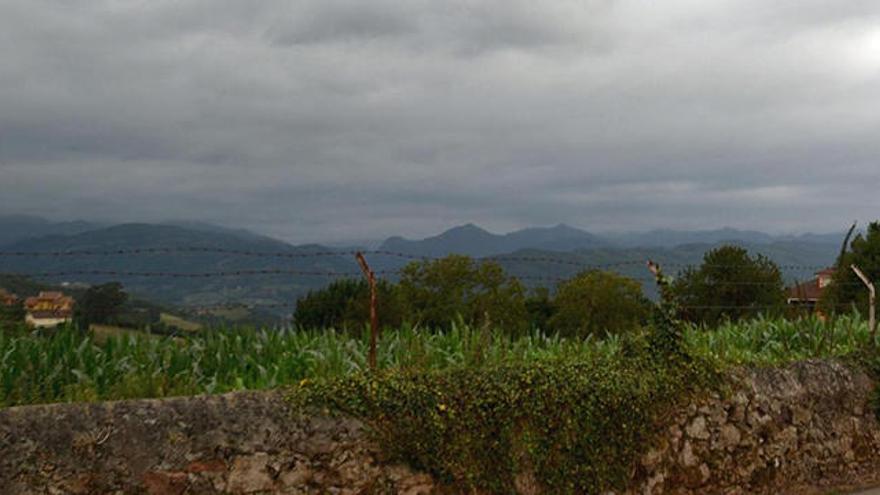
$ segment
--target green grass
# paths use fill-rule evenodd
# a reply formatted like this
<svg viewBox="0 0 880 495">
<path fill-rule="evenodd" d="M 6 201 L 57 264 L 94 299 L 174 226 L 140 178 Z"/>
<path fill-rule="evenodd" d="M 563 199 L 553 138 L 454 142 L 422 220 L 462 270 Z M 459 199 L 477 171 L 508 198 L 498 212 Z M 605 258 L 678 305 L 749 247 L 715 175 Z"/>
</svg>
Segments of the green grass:
<svg viewBox="0 0 880 495">
<path fill-rule="evenodd" d="M 243 328 L 208 330 L 173 338 L 134 334 L 88 334 L 69 327 L 35 334 L 19 327 L 0 330 L 0 406 L 38 403 L 117 399 L 223 392 L 242 389 L 262 389 L 297 383 L 304 379 L 344 377 L 366 369 L 367 338 L 331 331 L 281 331 Z M 380 368 L 407 371 L 427 371 L 468 368 L 473 369 L 544 362 L 553 359 L 586 362 L 619 354 L 623 345 L 621 337 L 579 340 L 548 336 L 536 331 L 516 339 L 459 324 L 446 333 L 429 333 L 408 327 L 384 332 L 380 340 L 378 359 Z M 841 317 L 829 324 L 813 319 L 798 321 L 764 320 L 724 325 L 712 331 L 689 327 L 685 333 L 686 343 L 692 354 L 721 364 L 774 364 L 815 357 L 844 357 L 866 347 L 868 339 L 866 322 L 857 317 Z"/>
</svg>

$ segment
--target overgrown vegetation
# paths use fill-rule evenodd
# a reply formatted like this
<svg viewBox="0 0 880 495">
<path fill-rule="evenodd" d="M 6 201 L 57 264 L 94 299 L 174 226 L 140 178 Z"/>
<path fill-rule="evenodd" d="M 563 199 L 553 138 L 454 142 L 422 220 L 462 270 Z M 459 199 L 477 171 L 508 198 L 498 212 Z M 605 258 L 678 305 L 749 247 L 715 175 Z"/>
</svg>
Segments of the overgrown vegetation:
<svg viewBox="0 0 880 495">
<path fill-rule="evenodd" d="M 490 367 L 460 368 L 429 372 L 390 370 L 377 374 L 361 373 L 339 380 L 302 382 L 291 397 L 308 413 L 310 405 L 366 419 L 386 455 L 430 473 L 464 493 L 479 489 L 494 493 L 514 493 L 517 476 L 527 476 L 551 493 L 600 493 L 623 484 L 652 433 L 655 417 L 689 390 L 706 384 L 713 376 L 708 362 L 692 362 L 673 365 L 652 359 L 643 343 L 627 339 L 623 345 L 585 359 L 581 357 L 540 359 L 527 363 L 513 363 Z"/>
</svg>

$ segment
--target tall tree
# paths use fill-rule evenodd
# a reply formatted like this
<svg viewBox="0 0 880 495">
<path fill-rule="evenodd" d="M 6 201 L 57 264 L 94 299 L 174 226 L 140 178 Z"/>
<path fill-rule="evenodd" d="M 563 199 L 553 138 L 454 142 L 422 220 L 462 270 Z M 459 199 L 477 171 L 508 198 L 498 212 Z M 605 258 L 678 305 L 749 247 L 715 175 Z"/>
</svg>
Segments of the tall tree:
<svg viewBox="0 0 880 495">
<path fill-rule="evenodd" d="M 88 288 L 75 306 L 75 319 L 80 326 L 86 328 L 91 324 L 103 324 L 112 323 L 128 299 L 128 294 L 124 292 L 121 284 L 117 282 L 110 282 Z"/>
<path fill-rule="evenodd" d="M 24 321 L 25 315 L 25 311 L 21 300 L 19 300 L 7 305 L 0 302 L 0 323 L 18 324 Z"/>
<path fill-rule="evenodd" d="M 335 281 L 322 289 L 310 292 L 298 300 L 293 317 L 295 325 L 305 328 L 362 329 L 369 320 L 369 286 L 365 280 L 342 279 Z M 402 316 L 396 286 L 386 281 L 380 279 L 377 283 L 378 312 L 380 327 L 396 327 L 401 324 Z"/>
<path fill-rule="evenodd" d="M 644 322 L 650 314 L 651 306 L 649 302 L 643 295 L 640 284 L 636 281 L 615 273 L 596 270 L 587 270 L 559 284 L 553 304 L 555 312 L 549 321 L 549 327 L 563 335 L 570 336 L 585 337 L 589 335 L 603 336 L 607 333 L 617 334 L 632 330 Z"/>
<path fill-rule="evenodd" d="M 779 266 L 763 255 L 750 256 L 746 249 L 735 246 L 723 246 L 706 253 L 699 268 L 688 268 L 672 283 L 671 292 L 678 301 L 682 319 L 690 321 L 714 325 L 724 320 L 736 320 L 756 316 L 760 313 L 775 315 L 785 310 L 785 285 Z"/>
<path fill-rule="evenodd" d="M 526 298 L 525 303 L 530 327 L 545 330 L 549 330 L 549 321 L 556 311 L 548 288 L 544 287 L 536 287 L 530 290 Z"/>
<path fill-rule="evenodd" d="M 466 256 L 452 255 L 437 260 L 412 262 L 403 268 L 400 284 L 401 299 L 407 314 L 420 324 L 432 328 L 447 328 L 455 318 L 460 317 L 470 323 L 501 328 L 510 333 L 524 332 L 528 325 L 524 287 L 514 278 L 508 277 L 498 263 L 490 261 L 476 261 Z"/>
<path fill-rule="evenodd" d="M 849 305 L 854 305 L 866 315 L 868 307 L 868 293 L 865 287 L 857 276 L 851 269 L 851 265 L 857 265 L 875 285 L 880 285 L 880 222 L 871 222 L 864 234 L 860 233 L 855 236 L 839 257 L 836 270 L 831 283 L 823 293 L 820 305 L 826 312 L 833 312 L 843 310 Z"/>
</svg>

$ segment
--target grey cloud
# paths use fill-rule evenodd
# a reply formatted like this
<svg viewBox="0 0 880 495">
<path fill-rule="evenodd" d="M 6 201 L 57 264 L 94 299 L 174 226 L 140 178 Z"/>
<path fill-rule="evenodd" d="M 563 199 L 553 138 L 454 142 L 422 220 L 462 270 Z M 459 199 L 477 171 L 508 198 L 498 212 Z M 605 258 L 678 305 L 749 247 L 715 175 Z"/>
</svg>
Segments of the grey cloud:
<svg viewBox="0 0 880 495">
<path fill-rule="evenodd" d="M 272 40 L 283 45 L 301 45 L 381 41 L 398 43 L 397 49 L 446 51 L 471 56 L 498 49 L 508 48 L 529 50 L 550 46 L 589 43 L 599 45 L 602 32 L 600 20 L 613 4 L 606 0 L 594 0 L 583 2 L 563 2 L 541 5 L 523 0 L 493 0 L 482 2 L 459 0 L 439 3 L 428 0 L 407 2 L 381 1 L 366 3 L 353 0 L 333 0 L 318 3 L 302 2 L 288 11 L 289 16 L 281 22 L 274 23 L 267 33 Z M 572 13 L 591 16 L 589 26 L 578 25 L 571 17 Z"/>
<path fill-rule="evenodd" d="M 595 229 L 734 226 L 782 230 L 835 230 L 848 220 L 876 216 L 876 195 L 865 185 L 876 183 L 880 124 L 880 5 L 866 1 L 758 1 L 492 1 L 474 2 L 316 0 L 249 2 L 214 0 L 128 2 L 0 2 L 0 189 L 3 211 L 115 221 L 189 218 L 250 227 L 297 241 L 429 234 L 454 224 L 473 221 L 498 230 L 560 221 Z"/>
</svg>

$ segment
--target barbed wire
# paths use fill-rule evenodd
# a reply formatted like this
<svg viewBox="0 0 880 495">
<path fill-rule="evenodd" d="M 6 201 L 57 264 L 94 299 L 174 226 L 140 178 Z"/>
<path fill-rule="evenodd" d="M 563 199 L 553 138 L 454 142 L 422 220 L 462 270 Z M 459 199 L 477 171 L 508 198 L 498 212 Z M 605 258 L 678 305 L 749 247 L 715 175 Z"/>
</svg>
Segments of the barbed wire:
<svg viewBox="0 0 880 495">
<path fill-rule="evenodd" d="M 277 251 L 262 251 L 222 248 L 202 246 L 176 246 L 174 247 L 139 248 L 100 250 L 67 250 L 45 251 L 0 251 L 0 257 L 78 257 L 123 256 L 159 254 L 185 254 L 202 253 L 225 254 L 249 257 L 300 258 L 346 256 L 354 256 L 359 251 L 353 250 L 336 250 L 301 252 Z M 432 257 L 385 250 L 365 250 L 360 252 L 364 254 L 387 256 L 408 259 L 434 259 Z"/>
<path fill-rule="evenodd" d="M 185 272 L 151 271 L 101 270 L 69 270 L 34 272 L 18 272 L 14 274 L 28 277 L 49 278 L 72 276 L 111 276 L 115 277 L 196 278 L 231 277 L 285 275 L 331 277 L 361 277 L 361 273 L 353 272 L 344 272 L 286 269 L 256 269 L 252 270 L 237 270 L 206 272 Z M 398 274 L 396 270 L 382 270 L 375 273 L 382 275 Z"/>
<path fill-rule="evenodd" d="M 354 250 L 294 251 L 265 251 L 234 249 L 205 246 L 174 246 L 168 247 L 92 250 L 14 251 L 0 251 L 0 257 L 61 257 L 130 256 L 161 254 L 186 254 L 203 253 L 224 254 L 249 257 L 291 258 L 289 259 L 306 258 L 335 257 L 354 256 L 358 251 Z M 480 257 L 476 259 L 503 262 L 529 262 L 568 265 L 586 268 L 610 268 L 641 265 L 645 263 L 645 259 L 624 260 L 604 263 L 589 263 L 579 260 L 567 258 L 557 258 L 546 256 L 527 256 L 502 254 Z M 441 259 L 443 257 L 422 255 L 388 250 L 361 250 L 362 254 L 425 261 Z M 660 263 L 667 267 L 690 268 L 706 267 L 731 268 L 750 266 L 745 264 L 701 264 L 678 262 Z M 829 266 L 814 265 L 782 264 L 777 266 L 782 270 L 822 270 Z"/>
<path fill-rule="evenodd" d="M 163 247 L 99 250 L 13 251 L 0 251 L 0 257 L 50 257 L 65 258 L 189 254 L 218 254 L 248 257 L 287 259 L 322 258 L 354 256 L 358 251 L 351 250 L 297 251 L 266 251 L 220 248 L 207 246 L 174 246 Z M 14 272 L 15 275 L 38 278 L 52 278 L 82 276 L 87 277 L 129 277 L 195 279 L 260 276 L 293 276 L 339 278 L 362 278 L 362 273 L 354 271 L 316 270 L 285 268 L 264 268 L 197 272 L 90 269 L 47 270 L 32 272 Z M 583 269 L 620 269 L 645 265 L 646 259 L 623 260 L 604 263 L 589 263 L 570 257 L 534 256 L 512 255 L 484 256 L 477 260 L 504 263 L 528 263 L 566 265 Z M 231 302 L 212 306 L 182 306 L 185 311 L 206 311 L 241 308 L 252 309 L 270 309 L 295 308 L 294 302 L 250 303 Z M 362 254 L 411 260 L 426 261 L 438 260 L 442 258 L 387 250 L 362 250 Z M 521 274 L 511 273 L 511 277 L 519 280 L 555 283 L 571 280 L 571 276 L 553 275 Z M 660 264 L 667 267 L 686 269 L 705 267 L 733 268 L 751 266 L 742 264 L 697 264 L 678 262 L 667 262 Z M 720 281 L 705 283 L 710 287 L 741 286 L 776 286 L 777 282 L 759 281 Z M 772 309 L 777 307 L 767 307 L 721 305 L 717 306 L 682 306 L 682 309 L 734 309 L 749 310 Z M 819 265 L 806 265 L 787 264 L 778 266 L 782 271 L 819 270 L 827 267 Z M 399 269 L 385 269 L 374 271 L 377 276 L 388 277 L 399 276 L 404 272 Z M 646 276 L 628 276 L 634 280 L 646 284 L 654 283 L 654 277 Z M 793 294 L 807 287 L 808 282 L 796 283 L 790 290 Z M 840 283 L 858 287 L 859 283 Z"/>
<path fill-rule="evenodd" d="M 191 279 L 282 275 L 339 278 L 361 278 L 363 273 L 313 270 L 303 270 L 280 268 L 254 269 L 200 272 L 142 271 L 116 270 L 69 270 L 30 272 L 14 272 L 13 275 L 35 278 L 52 278 L 76 276 L 133 277 L 150 278 L 178 278 Z M 512 278 L 520 280 L 526 280 L 552 282 L 562 282 L 572 280 L 572 276 L 533 275 L 527 274 L 507 274 Z M 705 282 L 706 286 L 712 287 L 719 286 L 774 286 L 779 284 L 769 281 L 718 281 L 714 282 Z M 385 277 L 403 275 L 403 270 L 375 270 L 376 275 Z M 626 277 L 639 282 L 648 283 L 654 282 L 652 277 Z M 862 285 L 854 282 L 852 283 L 839 283 L 839 285 L 854 286 Z M 805 283 L 799 283 L 792 288 L 805 287 Z"/>
<path fill-rule="evenodd" d="M 295 308 L 297 303 L 254 303 L 230 302 L 228 303 L 220 303 L 213 305 L 205 305 L 179 306 L 178 308 L 185 311 L 194 312 L 202 312 L 241 309 L 262 309 Z M 789 304 L 771 305 L 682 305 L 677 307 L 682 310 L 752 310 L 759 311 L 780 310 L 784 311 L 789 310 L 802 310 L 808 308 L 794 304 Z M 852 308 L 855 303 L 838 303 L 822 305 L 826 308 Z"/>
<path fill-rule="evenodd" d="M 197 312 L 201 311 L 243 309 L 261 309 L 296 308 L 296 302 L 289 303 L 287 302 L 263 303 L 229 302 L 226 303 L 220 303 L 212 305 L 188 305 L 180 306 L 179 308 L 185 311 L 193 311 Z"/>
</svg>

